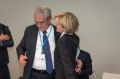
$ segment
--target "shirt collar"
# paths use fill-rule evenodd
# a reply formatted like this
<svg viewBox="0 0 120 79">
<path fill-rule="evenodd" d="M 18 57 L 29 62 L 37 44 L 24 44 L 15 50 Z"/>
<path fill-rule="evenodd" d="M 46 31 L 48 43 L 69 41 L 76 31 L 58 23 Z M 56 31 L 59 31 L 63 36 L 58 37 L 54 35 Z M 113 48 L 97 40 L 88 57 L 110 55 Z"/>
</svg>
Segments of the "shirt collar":
<svg viewBox="0 0 120 79">
<path fill-rule="evenodd" d="M 73 35 L 73 33 L 69 33 L 63 32 L 60 37 L 61 37 L 66 34 L 71 35 Z"/>
<path fill-rule="evenodd" d="M 46 29 L 46 34 L 50 33 L 50 31 L 52 27 L 51 23 L 48 27 L 47 31 Z"/>
</svg>

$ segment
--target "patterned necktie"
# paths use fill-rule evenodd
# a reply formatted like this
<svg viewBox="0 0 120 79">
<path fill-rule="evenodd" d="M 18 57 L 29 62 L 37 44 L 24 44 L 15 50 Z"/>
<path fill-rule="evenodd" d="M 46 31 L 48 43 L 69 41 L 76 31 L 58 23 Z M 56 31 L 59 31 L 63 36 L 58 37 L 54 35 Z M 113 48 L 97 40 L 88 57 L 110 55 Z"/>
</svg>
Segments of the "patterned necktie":
<svg viewBox="0 0 120 79">
<path fill-rule="evenodd" d="M 48 38 L 46 35 L 46 32 L 43 32 L 43 53 L 45 54 L 46 62 L 46 70 L 49 74 L 52 73 L 53 69 L 53 67 L 51 55 L 49 43 Z"/>
</svg>

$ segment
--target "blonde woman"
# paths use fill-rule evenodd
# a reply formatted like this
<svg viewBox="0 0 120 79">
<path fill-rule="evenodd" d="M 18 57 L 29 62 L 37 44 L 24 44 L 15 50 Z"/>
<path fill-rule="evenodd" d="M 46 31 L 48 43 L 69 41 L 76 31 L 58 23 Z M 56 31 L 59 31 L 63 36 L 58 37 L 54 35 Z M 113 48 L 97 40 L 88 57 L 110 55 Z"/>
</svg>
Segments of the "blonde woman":
<svg viewBox="0 0 120 79">
<path fill-rule="evenodd" d="M 79 37 L 74 33 L 78 30 L 79 24 L 78 20 L 74 14 L 69 12 L 65 12 L 61 13 L 55 16 L 55 19 L 56 31 L 61 33 L 61 35 L 57 42 L 54 55 L 56 74 L 55 78 L 58 79 L 77 79 L 77 75 L 75 71 L 76 64 L 75 64 L 77 48 L 79 45 Z"/>
</svg>

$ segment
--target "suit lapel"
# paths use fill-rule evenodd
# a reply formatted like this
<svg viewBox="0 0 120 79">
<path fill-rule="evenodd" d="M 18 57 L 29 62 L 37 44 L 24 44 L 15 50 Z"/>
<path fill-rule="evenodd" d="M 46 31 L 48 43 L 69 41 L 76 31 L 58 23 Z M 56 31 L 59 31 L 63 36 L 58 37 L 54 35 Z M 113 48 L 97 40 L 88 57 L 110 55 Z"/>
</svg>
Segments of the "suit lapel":
<svg viewBox="0 0 120 79">
<path fill-rule="evenodd" d="M 37 41 L 38 29 L 36 25 L 35 26 L 34 24 L 35 28 L 34 27 L 32 33 L 33 33 L 31 37 L 29 38 L 33 40 L 30 42 L 32 42 L 31 45 L 32 51 L 32 55 L 35 56 L 36 46 Z"/>
</svg>

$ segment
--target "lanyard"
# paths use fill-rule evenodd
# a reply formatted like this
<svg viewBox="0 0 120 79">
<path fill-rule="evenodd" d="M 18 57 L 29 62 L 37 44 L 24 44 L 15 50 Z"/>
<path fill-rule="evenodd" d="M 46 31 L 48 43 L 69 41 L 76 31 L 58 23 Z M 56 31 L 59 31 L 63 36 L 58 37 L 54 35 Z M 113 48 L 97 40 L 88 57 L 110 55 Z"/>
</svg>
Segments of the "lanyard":
<svg viewBox="0 0 120 79">
<path fill-rule="evenodd" d="M 41 35 L 39 30 L 39 32 L 40 40 L 42 48 L 43 48 L 46 43 L 48 40 L 46 37 L 45 42 L 42 42 L 42 40 Z M 47 37 L 49 38 L 52 28 L 51 26 L 50 31 Z"/>
<path fill-rule="evenodd" d="M 78 59 L 78 57 L 80 54 L 80 47 L 77 47 L 76 59 Z"/>
</svg>

